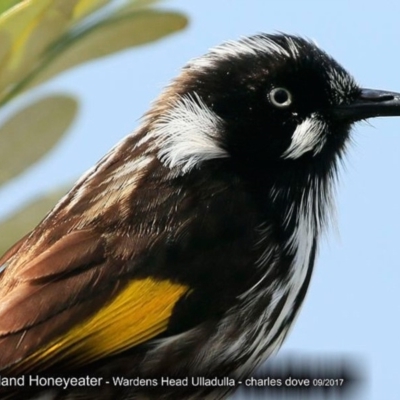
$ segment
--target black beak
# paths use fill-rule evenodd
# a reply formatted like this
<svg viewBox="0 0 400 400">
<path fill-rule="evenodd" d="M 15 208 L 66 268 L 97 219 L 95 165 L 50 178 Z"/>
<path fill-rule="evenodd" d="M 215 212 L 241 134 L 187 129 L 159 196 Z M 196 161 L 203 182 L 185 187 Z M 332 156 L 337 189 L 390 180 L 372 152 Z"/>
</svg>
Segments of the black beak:
<svg viewBox="0 0 400 400">
<path fill-rule="evenodd" d="M 339 119 L 354 122 L 365 119 L 370 118 L 384 116 L 400 116 L 400 93 L 369 89 L 361 89 L 359 96 L 350 104 L 338 106 L 334 110 L 334 115 Z"/>
</svg>

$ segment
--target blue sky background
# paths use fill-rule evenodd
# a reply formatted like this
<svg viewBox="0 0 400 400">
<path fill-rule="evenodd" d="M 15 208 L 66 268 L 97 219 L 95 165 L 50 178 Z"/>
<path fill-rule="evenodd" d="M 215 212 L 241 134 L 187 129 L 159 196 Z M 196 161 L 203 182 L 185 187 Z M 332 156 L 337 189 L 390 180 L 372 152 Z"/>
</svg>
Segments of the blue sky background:
<svg viewBox="0 0 400 400">
<path fill-rule="evenodd" d="M 400 91 L 400 2 L 362 0 L 344 1 L 290 0 L 270 1 L 264 0 L 228 1 L 173 0 L 161 3 L 160 7 L 184 12 L 191 21 L 186 30 L 154 44 L 130 50 L 67 72 L 24 98 L 18 99 L 5 110 L 2 117 L 29 101 L 30 97 L 59 91 L 74 94 L 81 99 L 80 113 L 69 133 L 48 156 L 0 191 L 0 217 L 26 201 L 52 188 L 74 180 L 101 157 L 111 146 L 137 126 L 138 120 L 158 93 L 189 59 L 199 55 L 223 41 L 258 32 L 282 31 L 312 38 L 354 75 L 357 81 L 365 87 Z M 338 191 L 337 201 L 338 209 L 337 227 L 340 234 L 331 229 L 323 241 L 309 292 L 299 317 L 283 347 L 282 352 L 303 352 L 313 355 L 346 355 L 361 360 L 368 373 L 366 388 L 360 398 L 379 400 L 399 399 L 400 326 L 398 321 L 400 273 L 399 264 L 400 186 L 400 118 L 380 118 L 357 126 L 353 135 L 355 144 L 349 154 Z"/>
</svg>

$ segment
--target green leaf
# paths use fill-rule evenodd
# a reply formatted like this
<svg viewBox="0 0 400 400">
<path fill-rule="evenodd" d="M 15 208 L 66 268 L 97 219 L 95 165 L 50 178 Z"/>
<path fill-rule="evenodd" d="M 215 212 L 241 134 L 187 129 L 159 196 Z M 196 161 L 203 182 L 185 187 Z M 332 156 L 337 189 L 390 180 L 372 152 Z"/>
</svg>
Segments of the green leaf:
<svg viewBox="0 0 400 400">
<path fill-rule="evenodd" d="M 40 100 L 19 111 L 4 123 L 0 128 L 0 184 L 19 174 L 25 169 L 38 160 L 54 146 L 66 131 L 74 119 L 77 112 L 78 105 L 76 100 L 71 97 L 60 95 L 55 95 Z"/>
<path fill-rule="evenodd" d="M 0 15 L 15 5 L 22 1 L 23 0 L 1 0 L 0 5 Z"/>
<path fill-rule="evenodd" d="M 0 91 L 1 97 L 5 97 L 14 88 L 15 84 L 27 76 L 35 67 L 39 63 L 41 54 L 52 42 L 63 34 L 68 27 L 73 14 L 73 10 L 78 0 L 70 0 L 66 2 L 58 0 L 26 0 L 17 7 L 15 7 L 8 12 L 0 16 L 0 37 L 5 38 L 7 45 L 7 50 L 2 52 L 3 54 L 1 62 L 0 79 Z"/>
<path fill-rule="evenodd" d="M 98 24 L 70 40 L 59 46 L 52 62 L 42 69 L 36 76 L 30 86 L 31 87 L 47 80 L 65 70 L 85 62 L 109 55 L 122 50 L 154 41 L 179 30 L 183 29 L 187 23 L 187 19 L 183 15 L 178 13 L 149 10 L 142 10 L 111 18 Z"/>
<path fill-rule="evenodd" d="M 37 225 L 53 207 L 62 196 L 67 192 L 67 188 L 59 189 L 32 201 L 8 217 L 4 220 L 0 222 L 0 255 L 5 253 L 9 248 Z"/>
<path fill-rule="evenodd" d="M 149 7 L 157 3 L 161 0 L 130 0 L 128 3 L 116 12 L 116 15 L 121 15 L 125 13 L 140 9 L 141 8 Z"/>
<path fill-rule="evenodd" d="M 80 0 L 78 4 L 76 6 L 74 10 L 74 21 L 78 20 L 90 14 L 101 7 L 110 2 L 110 0 Z"/>
<path fill-rule="evenodd" d="M 7 100 L 12 97 L 9 93 L 16 94 L 16 88 L 21 89 L 21 84 L 31 73 L 39 68 L 43 60 L 44 51 L 63 37 L 73 24 L 109 1 L 107 0 L 25 0 L 17 7 L 10 9 L 7 13 L 0 15 L 0 37 L 1 41 L 0 60 L 0 97 Z"/>
</svg>

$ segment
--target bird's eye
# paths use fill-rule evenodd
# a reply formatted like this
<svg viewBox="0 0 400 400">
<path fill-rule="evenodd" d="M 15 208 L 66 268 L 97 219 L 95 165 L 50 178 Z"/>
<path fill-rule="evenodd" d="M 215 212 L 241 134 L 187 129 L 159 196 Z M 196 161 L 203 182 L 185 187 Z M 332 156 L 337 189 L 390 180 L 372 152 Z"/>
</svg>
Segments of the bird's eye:
<svg viewBox="0 0 400 400">
<path fill-rule="evenodd" d="M 271 90 L 269 97 L 272 104 L 277 107 L 281 108 L 285 108 L 291 105 L 292 103 L 292 96 L 290 92 L 287 89 L 283 88 L 275 88 Z"/>
</svg>

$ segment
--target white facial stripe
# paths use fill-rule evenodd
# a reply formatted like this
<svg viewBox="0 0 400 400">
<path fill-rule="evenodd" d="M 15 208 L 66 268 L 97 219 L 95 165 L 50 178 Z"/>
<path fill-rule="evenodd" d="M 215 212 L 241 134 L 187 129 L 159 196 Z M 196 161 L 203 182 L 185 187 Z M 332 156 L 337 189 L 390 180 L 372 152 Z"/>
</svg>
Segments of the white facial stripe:
<svg viewBox="0 0 400 400">
<path fill-rule="evenodd" d="M 247 55 L 251 55 L 256 56 L 261 53 L 266 54 L 275 55 L 283 57 L 299 57 L 300 54 L 299 47 L 292 38 L 287 38 L 286 40 L 288 48 L 284 47 L 276 42 L 272 39 L 266 36 L 256 36 L 252 37 L 246 37 L 236 41 L 229 41 L 221 45 L 211 49 L 209 53 L 202 57 L 193 60 L 190 64 L 192 68 L 209 68 L 214 66 L 219 61 L 224 59 L 237 58 Z"/>
<path fill-rule="evenodd" d="M 206 160 L 228 157 L 228 153 L 219 146 L 220 133 L 222 128 L 222 120 L 206 106 L 202 100 L 195 94 L 195 98 L 189 96 L 182 98 L 174 108 L 159 120 L 154 130 L 154 134 L 160 141 L 160 149 L 158 153 L 158 157 L 164 165 L 170 168 L 181 167 L 182 173 L 188 172 L 194 167 Z"/>
<path fill-rule="evenodd" d="M 310 117 L 305 119 L 302 123 L 298 125 L 292 136 L 292 140 L 288 149 L 283 153 L 282 158 L 288 158 L 297 159 L 305 153 L 312 150 L 315 156 L 317 154 L 321 151 L 326 139 L 325 140 L 324 133 L 327 128 L 325 123 L 321 120 L 317 118 L 315 114 Z"/>
<path fill-rule="evenodd" d="M 286 49 L 274 41 L 266 37 L 257 37 L 244 38 L 238 41 L 229 41 L 223 44 L 212 49 L 211 53 L 213 53 L 222 56 L 228 55 L 238 57 L 242 55 L 248 54 L 255 55 L 260 52 L 265 53 L 274 53 L 288 57 L 291 55 Z"/>
<path fill-rule="evenodd" d="M 330 87 L 332 88 L 331 94 L 333 95 L 334 99 L 337 103 L 341 103 L 347 96 L 348 98 L 348 93 L 352 91 L 356 84 L 353 78 L 346 73 L 335 68 L 330 68 L 326 70 L 328 78 Z"/>
</svg>

